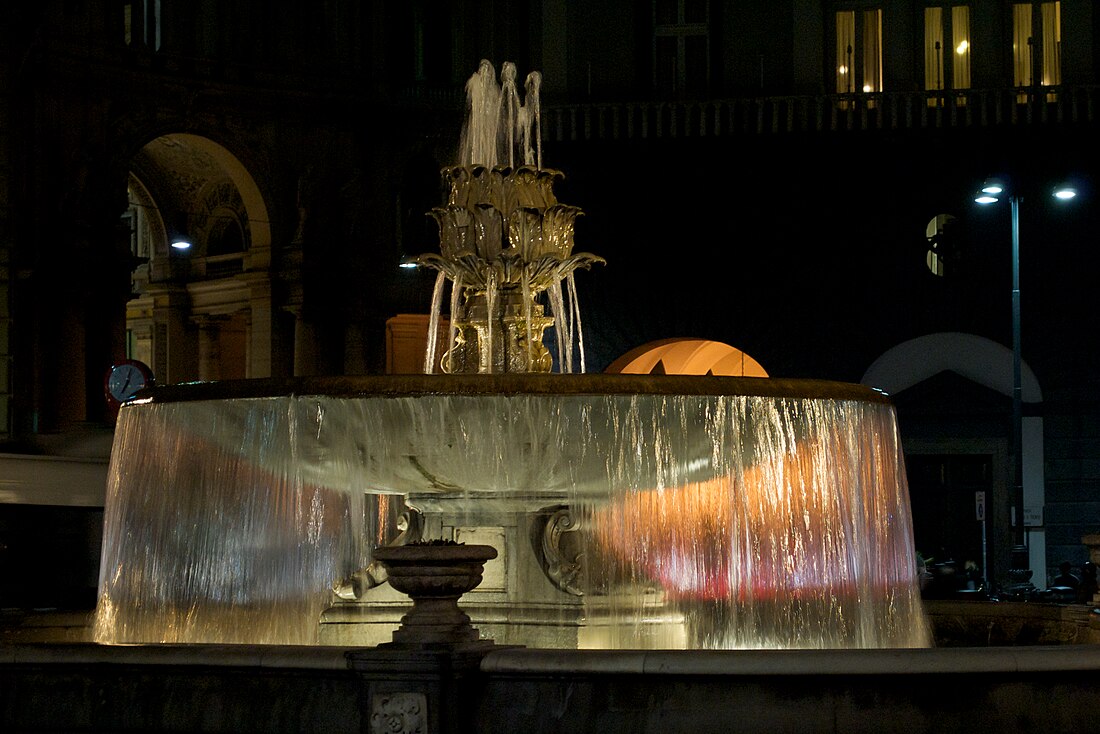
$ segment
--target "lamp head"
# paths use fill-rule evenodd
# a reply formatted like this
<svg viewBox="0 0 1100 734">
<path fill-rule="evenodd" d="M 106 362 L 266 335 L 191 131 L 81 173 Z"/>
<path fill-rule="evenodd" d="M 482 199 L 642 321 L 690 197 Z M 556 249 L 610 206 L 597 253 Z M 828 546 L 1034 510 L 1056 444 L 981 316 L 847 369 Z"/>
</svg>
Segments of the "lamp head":
<svg viewBox="0 0 1100 734">
<path fill-rule="evenodd" d="M 996 203 L 1005 192 L 1007 187 L 1003 181 L 997 178 L 989 178 L 980 187 L 979 193 L 975 199 L 975 203 L 986 205 Z"/>
<path fill-rule="evenodd" d="M 1066 185 L 1061 185 L 1053 188 L 1052 195 L 1059 200 L 1068 200 L 1076 197 L 1077 193 L 1076 189 L 1072 186 Z"/>
<path fill-rule="evenodd" d="M 1008 188 L 1002 179 L 991 178 L 984 182 L 974 200 L 977 204 L 986 205 L 998 202 L 1002 197 L 1007 194 Z M 1075 198 L 1078 192 L 1074 186 L 1069 184 L 1061 184 L 1051 189 L 1051 195 L 1058 200 L 1063 201 Z"/>
</svg>

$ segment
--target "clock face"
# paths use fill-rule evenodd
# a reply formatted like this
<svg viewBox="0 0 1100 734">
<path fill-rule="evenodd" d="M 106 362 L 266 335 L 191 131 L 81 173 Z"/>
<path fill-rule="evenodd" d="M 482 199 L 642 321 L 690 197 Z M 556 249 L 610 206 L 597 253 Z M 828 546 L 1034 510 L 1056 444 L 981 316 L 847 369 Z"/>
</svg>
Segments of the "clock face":
<svg viewBox="0 0 1100 734">
<path fill-rule="evenodd" d="M 153 381 L 151 371 L 143 364 L 134 360 L 130 360 L 113 366 L 108 373 L 105 386 L 108 399 L 117 403 L 121 403 L 132 397 L 139 391 L 151 385 Z"/>
</svg>

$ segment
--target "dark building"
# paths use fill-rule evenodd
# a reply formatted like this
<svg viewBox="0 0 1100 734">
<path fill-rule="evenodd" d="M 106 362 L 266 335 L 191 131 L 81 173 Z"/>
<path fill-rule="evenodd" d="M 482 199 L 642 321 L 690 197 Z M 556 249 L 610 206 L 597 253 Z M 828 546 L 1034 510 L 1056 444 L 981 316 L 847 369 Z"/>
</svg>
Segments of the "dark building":
<svg viewBox="0 0 1100 734">
<path fill-rule="evenodd" d="M 1035 584 L 1042 588 L 1064 560 L 1078 567 L 1088 558 L 1081 536 L 1100 530 L 1100 411 L 1094 325 L 1099 322 L 1089 266 L 1097 230 L 1100 16 L 1091 0 L 1023 3 L 977 0 L 972 3 L 682 0 L 512 3 L 48 0 L 5 6 L 0 32 L 0 430 L 8 459 L 103 460 L 114 420 L 103 382 L 109 365 L 130 358 L 147 363 L 162 384 L 195 380 L 384 372 L 389 318 L 428 311 L 432 284 L 427 274 L 397 268 L 402 257 L 436 248 L 437 232 L 425 213 L 440 202 L 440 168 L 453 162 L 464 105 L 463 86 L 482 58 L 541 72 L 543 163 L 566 173 L 557 195 L 586 211 L 577 228 L 577 247 L 604 256 L 608 265 L 577 275 L 589 370 L 602 370 L 625 352 L 659 338 L 698 337 L 732 344 L 758 360 L 772 376 L 870 382 L 895 396 L 914 505 L 918 551 L 939 560 L 974 561 L 1000 584 L 1009 566 L 1014 475 L 1010 214 L 1007 205 L 979 210 L 972 195 L 989 175 L 1007 176 L 1019 196 L 1024 508 Z M 0 486 L 0 566 L 21 571 L 0 578 L 0 606 L 87 605 L 96 574 L 97 495 L 72 488 L 41 491 L 9 474 L 10 492 Z M 1044 191 L 1069 176 L 1081 194 L 1071 206 L 1055 209 Z M 47 589 L 33 582 L 45 572 L 65 576 Z"/>
</svg>

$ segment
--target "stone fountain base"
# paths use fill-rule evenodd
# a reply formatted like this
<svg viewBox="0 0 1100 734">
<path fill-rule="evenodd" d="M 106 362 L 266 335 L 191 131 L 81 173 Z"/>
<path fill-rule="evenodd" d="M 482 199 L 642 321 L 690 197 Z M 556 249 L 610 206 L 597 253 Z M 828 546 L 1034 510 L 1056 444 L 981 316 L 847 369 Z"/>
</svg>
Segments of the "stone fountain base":
<svg viewBox="0 0 1100 734">
<path fill-rule="evenodd" d="M 1089 646 L 898 650 L 692 651 L 576 651 L 497 648 L 483 655 L 344 650 L 340 648 L 293 646 L 146 645 L 34 645 L 0 645 L 0 708 L 6 728 L 15 731 L 139 731 L 302 732 L 524 732 L 528 734 L 598 731 L 608 734 L 666 731 L 812 732 L 863 731 L 904 734 L 912 731 L 1057 734 L 1095 730 L 1100 691 L 1094 680 L 1100 669 L 1100 648 Z"/>
<path fill-rule="evenodd" d="M 617 619 L 616 606 L 611 602 L 595 602 L 586 609 L 580 606 L 568 610 L 542 606 L 477 603 L 478 593 L 473 591 L 463 597 L 462 608 L 482 637 L 501 645 L 516 645 L 546 649 L 684 649 L 687 644 L 687 633 L 682 615 L 655 604 L 642 629 Z M 388 643 L 401 625 L 401 618 L 410 606 L 407 601 L 386 603 L 340 603 L 326 610 L 320 624 L 320 644 L 348 647 L 373 646 Z"/>
<path fill-rule="evenodd" d="M 421 497 L 409 501 L 421 510 L 410 525 L 419 529 L 417 536 L 491 547 L 497 555 L 486 559 L 479 584 L 463 594 L 461 608 L 483 638 L 500 644 L 557 649 L 597 648 L 676 649 L 687 647 L 687 631 L 683 614 L 668 607 L 658 590 L 582 595 L 580 588 L 587 571 L 577 538 L 578 526 L 563 498 L 549 495 L 514 501 L 505 511 L 480 510 L 472 515 L 461 500 Z M 392 587 L 392 581 L 367 589 L 357 600 L 337 602 L 322 614 L 319 642 L 325 645 L 358 646 L 379 645 L 398 639 L 396 631 L 410 608 L 409 597 Z M 378 549 L 384 558 L 394 548 Z"/>
</svg>

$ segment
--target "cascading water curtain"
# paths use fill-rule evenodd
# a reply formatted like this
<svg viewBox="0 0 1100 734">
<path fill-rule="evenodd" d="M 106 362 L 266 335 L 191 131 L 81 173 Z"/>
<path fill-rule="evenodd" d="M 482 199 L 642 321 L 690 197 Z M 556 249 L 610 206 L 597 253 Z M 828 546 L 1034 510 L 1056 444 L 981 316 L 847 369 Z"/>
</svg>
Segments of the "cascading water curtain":
<svg viewBox="0 0 1100 734">
<path fill-rule="evenodd" d="M 631 639 L 647 640 L 657 606 L 681 615 L 686 648 L 798 648 L 927 647 L 931 642 L 917 587 L 909 501 L 892 406 L 841 400 L 727 396 L 658 398 L 659 408 L 609 410 L 610 437 L 593 437 L 586 443 L 608 453 L 609 495 L 603 501 L 586 503 L 591 542 L 590 555 L 614 587 L 634 593 L 611 595 Z M 700 428 L 709 446 L 700 446 Z"/>
<path fill-rule="evenodd" d="M 107 643 L 197 642 L 311 644 L 317 642 L 319 613 L 331 602 L 332 583 L 363 564 L 364 494 L 356 484 L 354 466 L 341 471 L 339 453 L 332 451 L 328 474 L 347 477 L 348 486 L 316 483 L 307 469 L 323 457 L 313 456 L 324 446 L 325 412 L 320 403 L 306 399 L 283 398 L 240 401 L 206 401 L 126 406 L 120 411 L 107 488 L 99 599 L 95 620 L 95 641 Z"/>
<path fill-rule="evenodd" d="M 909 501 L 893 407 L 884 402 L 828 398 L 644 393 L 283 397 L 134 404 L 122 408 L 116 433 L 106 504 L 96 639 L 101 642 L 315 643 L 322 611 L 333 601 L 333 585 L 367 565 L 370 547 L 391 541 L 402 496 L 427 513 L 429 538 L 467 532 L 478 543 L 486 530 L 516 528 L 503 586 L 467 595 L 518 634 L 542 625 L 538 644 L 612 647 L 762 648 L 823 647 L 927 647 L 931 640 L 918 593 Z M 582 520 L 583 600 L 551 584 L 535 566 L 510 566 L 538 554 L 538 516 L 565 504 Z M 551 631 L 557 613 L 561 628 L 584 626 L 577 639 Z"/>
</svg>

